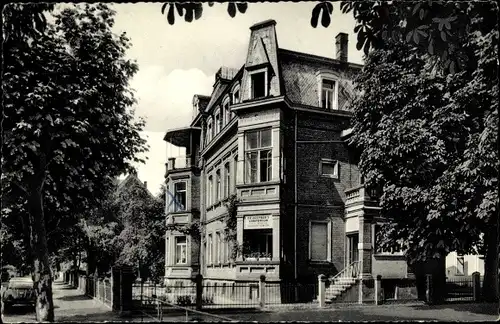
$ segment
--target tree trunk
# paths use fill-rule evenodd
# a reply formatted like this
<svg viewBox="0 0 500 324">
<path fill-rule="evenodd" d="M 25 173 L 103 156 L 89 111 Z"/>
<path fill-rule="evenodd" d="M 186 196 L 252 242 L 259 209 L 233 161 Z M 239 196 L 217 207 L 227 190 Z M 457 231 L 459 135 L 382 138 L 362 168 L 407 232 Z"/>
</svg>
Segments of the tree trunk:
<svg viewBox="0 0 500 324">
<path fill-rule="evenodd" d="M 499 251 L 498 232 L 497 223 L 496 225 L 497 220 L 495 219 L 493 226 L 490 227 L 490 231 L 485 234 L 486 252 L 484 266 L 485 274 L 484 272 L 483 289 L 483 299 L 488 302 L 497 302 L 499 295 L 498 267 L 498 262 Z"/>
<path fill-rule="evenodd" d="M 36 305 L 36 313 L 38 321 L 45 321 L 54 322 L 54 311 L 52 291 L 52 282 L 49 259 L 45 223 L 44 218 L 42 188 L 41 187 L 31 190 L 28 200 L 31 222 L 31 244 L 33 255 L 34 284 L 37 296 Z"/>
</svg>

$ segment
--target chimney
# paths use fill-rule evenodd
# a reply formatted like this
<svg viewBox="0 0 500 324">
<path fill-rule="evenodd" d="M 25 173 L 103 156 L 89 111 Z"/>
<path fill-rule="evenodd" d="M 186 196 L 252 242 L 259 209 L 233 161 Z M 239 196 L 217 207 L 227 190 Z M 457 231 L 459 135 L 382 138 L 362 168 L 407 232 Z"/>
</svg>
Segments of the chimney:
<svg viewBox="0 0 500 324">
<path fill-rule="evenodd" d="M 348 34 L 344 33 L 339 33 L 336 37 L 336 59 L 339 60 L 343 62 L 347 62 L 348 60 Z"/>
<path fill-rule="evenodd" d="M 144 181 L 144 185 L 147 190 L 147 181 Z"/>
</svg>

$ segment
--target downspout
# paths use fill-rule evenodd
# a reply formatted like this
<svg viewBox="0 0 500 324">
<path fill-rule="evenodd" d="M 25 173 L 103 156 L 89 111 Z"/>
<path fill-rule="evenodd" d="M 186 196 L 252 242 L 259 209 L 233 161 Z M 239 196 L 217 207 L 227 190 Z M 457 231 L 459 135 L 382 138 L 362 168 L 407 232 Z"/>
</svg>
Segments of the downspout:
<svg viewBox="0 0 500 324">
<path fill-rule="evenodd" d="M 295 188 L 294 203 L 294 272 L 295 282 L 297 279 L 297 217 L 298 209 L 297 205 L 298 203 L 298 194 L 297 171 L 297 127 L 298 123 L 297 118 L 297 111 L 295 111 L 295 122 L 294 133 L 295 139 L 294 137 L 295 142 L 294 144 L 295 148 L 294 161 L 295 166 L 294 179 Z"/>
</svg>

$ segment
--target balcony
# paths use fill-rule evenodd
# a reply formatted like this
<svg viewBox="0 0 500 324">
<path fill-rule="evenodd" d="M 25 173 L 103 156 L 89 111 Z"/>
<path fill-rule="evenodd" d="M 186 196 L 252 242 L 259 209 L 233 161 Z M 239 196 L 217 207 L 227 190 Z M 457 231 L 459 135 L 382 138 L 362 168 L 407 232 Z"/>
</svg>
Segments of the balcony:
<svg viewBox="0 0 500 324">
<path fill-rule="evenodd" d="M 186 169 L 193 167 L 197 167 L 200 159 L 199 155 L 188 155 L 186 156 L 170 157 L 165 165 L 166 165 L 166 175 L 170 172 L 172 171 Z"/>
<path fill-rule="evenodd" d="M 373 202 L 377 202 L 379 196 L 376 190 L 375 189 L 371 189 L 371 190 L 365 188 L 364 185 L 362 185 L 357 187 L 349 189 L 345 191 L 346 199 L 346 206 L 358 203 Z"/>
</svg>

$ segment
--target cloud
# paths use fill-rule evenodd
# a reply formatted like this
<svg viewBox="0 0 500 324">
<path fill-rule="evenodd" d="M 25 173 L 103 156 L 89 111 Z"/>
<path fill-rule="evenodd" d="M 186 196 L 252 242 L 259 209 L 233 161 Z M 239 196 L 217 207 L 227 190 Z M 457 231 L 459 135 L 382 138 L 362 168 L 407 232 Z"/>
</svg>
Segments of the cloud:
<svg viewBox="0 0 500 324">
<path fill-rule="evenodd" d="M 135 89 L 136 98 L 138 102 L 136 109 L 136 115 L 146 118 L 146 124 L 145 131 L 156 132 L 164 132 L 169 129 L 186 126 L 190 124 L 192 116 L 192 99 L 194 94 L 211 94 L 213 84 L 214 80 L 214 76 L 207 76 L 199 69 L 182 70 L 176 69 L 167 74 L 162 66 L 154 66 L 148 66 L 140 67 L 139 71 L 131 82 L 131 86 Z"/>
</svg>

